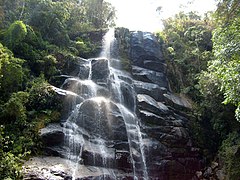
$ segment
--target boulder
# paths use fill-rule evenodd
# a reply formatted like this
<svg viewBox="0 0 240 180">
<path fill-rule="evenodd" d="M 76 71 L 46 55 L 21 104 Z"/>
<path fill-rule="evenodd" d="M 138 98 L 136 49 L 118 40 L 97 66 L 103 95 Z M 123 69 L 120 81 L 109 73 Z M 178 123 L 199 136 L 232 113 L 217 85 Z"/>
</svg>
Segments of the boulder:
<svg viewBox="0 0 240 180">
<path fill-rule="evenodd" d="M 129 152 L 130 151 L 122 150 L 116 150 L 116 166 L 120 169 L 125 171 L 126 172 L 132 172 L 133 168 L 132 167 L 132 163 L 131 156 Z"/>
<path fill-rule="evenodd" d="M 87 99 L 92 97 L 99 96 L 110 97 L 110 93 L 108 89 L 97 84 L 91 80 L 81 80 L 77 78 L 69 78 L 67 79 L 66 79 L 62 86 L 62 89 L 58 90 L 64 91 L 65 89 L 66 91 L 76 95 L 82 98 L 83 99 Z"/>
<path fill-rule="evenodd" d="M 58 95 L 62 102 L 62 107 L 63 107 L 61 112 L 62 118 L 63 119 L 67 119 L 68 117 L 74 109 L 76 105 L 80 103 L 84 100 L 83 97 L 82 97 L 75 93 L 71 91 L 66 90 L 52 86 L 51 87 L 53 91 L 55 91 L 57 95 Z"/>
<path fill-rule="evenodd" d="M 188 143 L 189 139 L 189 135 L 185 128 L 181 127 L 168 126 L 164 125 L 162 126 L 144 126 L 143 130 L 149 135 L 149 137 L 153 138 L 157 140 L 168 147 L 186 147 Z"/>
<path fill-rule="evenodd" d="M 130 42 L 130 57 L 133 63 L 133 64 L 140 65 L 141 65 L 144 59 L 151 59 L 157 61 L 163 60 L 162 59 L 163 56 L 161 51 L 160 50 L 160 46 L 156 38 L 153 34 L 148 32 L 143 32 L 137 31 L 131 33 Z"/>
<path fill-rule="evenodd" d="M 85 60 L 87 61 L 82 61 L 84 62 L 80 63 L 79 68 L 79 73 L 78 71 L 77 77 L 80 79 L 88 79 L 91 72 L 90 73 L 91 67 L 90 69 L 91 64 L 91 60 Z"/>
<path fill-rule="evenodd" d="M 101 58 L 99 59 L 93 59 L 91 63 L 91 68 L 92 72 L 91 79 L 97 83 L 107 83 L 107 80 L 109 76 L 110 70 L 109 71 L 109 66 L 108 62 L 109 63 L 108 59 Z"/>
<path fill-rule="evenodd" d="M 146 162 L 147 164 L 156 163 L 160 163 L 164 157 L 166 157 L 172 155 L 168 152 L 168 148 L 165 145 L 158 141 L 154 139 L 148 138 L 144 138 L 143 141 L 144 153 L 146 158 Z"/>
<path fill-rule="evenodd" d="M 166 73 L 167 67 L 165 63 L 159 62 L 149 59 L 145 59 L 143 62 L 143 66 L 141 67 L 145 67 L 144 68 L 158 72 Z"/>
<path fill-rule="evenodd" d="M 127 108 L 133 112 L 135 111 L 135 104 L 136 100 L 135 97 L 136 99 L 135 91 L 133 89 L 132 85 L 129 84 L 124 82 L 121 82 L 120 87 L 121 92 L 122 96 L 122 101 L 121 103 Z"/>
<path fill-rule="evenodd" d="M 157 115 L 166 115 L 169 111 L 168 107 L 166 106 L 162 103 L 156 101 L 151 97 L 147 95 L 142 94 L 138 94 L 137 97 L 138 105 L 140 110 L 146 110 Z"/>
<path fill-rule="evenodd" d="M 168 82 L 166 77 L 164 73 L 160 72 L 158 72 L 143 68 L 136 66 L 132 66 L 132 70 L 133 76 L 136 80 L 151 83 L 153 83 L 161 87 L 168 89 Z"/>
<path fill-rule="evenodd" d="M 40 130 L 40 135 L 43 142 L 46 146 L 53 146 L 62 144 L 64 140 L 64 135 L 65 137 L 63 130 L 63 128 L 58 124 L 49 124 L 48 126 Z"/>
<path fill-rule="evenodd" d="M 82 151 L 82 155 L 83 163 L 86 165 L 101 167 L 110 168 L 114 168 L 116 167 L 115 160 L 115 150 L 116 149 L 107 147 L 103 140 L 101 139 L 95 139 L 93 142 L 85 141 L 84 146 Z"/>
<path fill-rule="evenodd" d="M 149 125 L 166 125 L 166 122 L 164 118 L 162 118 L 162 117 L 150 112 L 142 110 L 140 110 L 140 117 L 143 123 Z"/>
<path fill-rule="evenodd" d="M 71 76 L 78 77 L 79 73 L 79 70 L 81 66 L 87 62 L 87 60 L 83 58 L 79 57 L 74 57 L 70 58 L 68 57 L 62 57 L 64 58 L 68 58 L 64 60 L 65 61 L 61 63 L 64 65 L 60 68 L 62 68 L 62 74 L 67 74 Z"/>
<path fill-rule="evenodd" d="M 120 179 L 133 179 L 131 172 L 126 174 L 123 172 L 115 169 L 111 169 L 98 167 L 94 167 L 77 164 L 70 161 L 69 160 L 57 157 L 52 157 L 46 156 L 48 157 L 42 156 L 44 157 L 35 157 L 24 163 L 23 168 L 23 179 L 26 180 L 44 180 L 48 179 L 61 180 L 69 180 L 74 178 L 75 180 L 102 179 L 113 180 L 117 178 Z"/>
<path fill-rule="evenodd" d="M 163 87 L 158 86 L 157 84 L 144 82 L 142 81 L 134 81 L 134 85 L 135 89 L 138 94 L 145 94 L 150 96 L 156 100 L 157 101 L 163 101 L 164 99 L 164 98 L 163 94 L 167 93 L 167 89 Z"/>
<path fill-rule="evenodd" d="M 192 105 L 190 101 L 187 99 L 183 97 L 178 96 L 171 93 L 166 93 L 168 94 L 163 94 L 164 97 L 166 102 L 171 106 L 173 107 L 181 110 L 182 109 L 192 109 Z"/>
<path fill-rule="evenodd" d="M 99 136 L 105 139 L 116 140 L 127 140 L 127 136 L 125 124 L 124 119 L 117 105 L 110 101 L 102 97 L 95 97 L 97 98 L 93 98 L 86 100 L 75 109 L 76 112 L 70 117 L 69 121 L 75 122 L 78 126 L 84 128 L 89 134 Z"/>
</svg>

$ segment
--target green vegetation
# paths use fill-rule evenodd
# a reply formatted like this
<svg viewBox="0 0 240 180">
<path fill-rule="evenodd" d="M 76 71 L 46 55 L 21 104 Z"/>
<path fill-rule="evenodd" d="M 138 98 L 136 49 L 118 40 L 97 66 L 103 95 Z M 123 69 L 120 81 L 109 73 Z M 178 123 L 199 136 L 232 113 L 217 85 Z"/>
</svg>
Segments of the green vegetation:
<svg viewBox="0 0 240 180">
<path fill-rule="evenodd" d="M 21 179 L 21 161 L 30 154 L 40 153 L 41 145 L 37 132 L 49 122 L 54 122 L 60 119 L 61 100 L 52 89 L 50 84 L 60 84 L 53 77 L 70 72 L 78 56 L 86 58 L 92 57 L 99 53 L 102 37 L 107 27 L 114 26 L 115 10 L 111 5 L 103 0 L 2 0 L 0 4 L 0 179 Z M 239 76 L 240 72 L 240 4 L 238 0 L 219 0 L 218 9 L 213 13 L 209 13 L 201 17 L 195 13 L 179 13 L 174 17 L 164 20 L 164 31 L 157 33 L 159 42 L 163 47 L 165 58 L 167 62 L 170 84 L 173 91 L 187 96 L 194 101 L 194 111 L 191 115 L 194 132 L 192 136 L 196 139 L 204 154 L 210 161 L 218 151 L 222 159 L 225 169 L 230 179 L 238 179 L 240 173 L 239 162 L 240 122 L 240 80 Z M 128 60 L 129 36 L 129 30 L 120 27 L 115 33 L 119 41 L 121 61 L 125 70 L 130 71 L 131 67 Z"/>
<path fill-rule="evenodd" d="M 5 0 L 0 2 L 0 103 L 0 179 L 22 179 L 21 168 L 22 160 L 32 155 L 41 153 L 41 142 L 39 139 L 39 130 L 51 122 L 59 121 L 61 115 L 62 101 L 51 88 L 50 82 L 54 81 L 54 76 L 62 74 L 71 71 L 71 63 L 79 56 L 87 58 L 95 56 L 99 52 L 102 37 L 108 26 L 114 25 L 115 11 L 113 7 L 108 3 L 104 1 L 94 0 L 83 1 L 69 0 L 60 0 L 56 1 L 52 0 Z M 95 38 L 91 38 L 90 34 Z"/>
<path fill-rule="evenodd" d="M 215 59 L 209 63 L 208 68 L 206 72 L 214 79 L 218 82 L 219 90 L 223 93 L 224 97 L 224 104 L 232 104 L 237 107 L 236 112 L 236 117 L 240 122 L 240 86 L 239 88 L 240 80 L 239 76 L 240 72 L 240 47 L 239 43 L 240 35 L 239 28 L 240 30 L 240 3 L 237 1 L 223 1 L 221 5 L 220 4 L 219 9 L 216 13 L 217 18 L 218 17 L 217 21 L 219 25 L 217 27 L 213 32 L 213 47 L 214 47 L 213 51 Z M 227 9 L 222 12 L 223 7 Z"/>
<path fill-rule="evenodd" d="M 15 21 L 14 23 L 10 25 L 10 26 L 7 30 L 4 35 L 4 42 L 8 48 L 13 49 L 14 47 L 15 46 L 19 44 L 25 37 L 27 33 L 27 29 L 25 24 L 21 21 Z"/>
<path fill-rule="evenodd" d="M 179 13 L 175 17 L 164 20 L 164 31 L 157 33 L 159 40 L 163 47 L 164 52 L 164 56 L 167 61 L 168 69 L 168 75 L 171 87 L 173 91 L 184 94 L 193 100 L 194 104 L 194 110 L 192 116 L 191 126 L 194 131 L 193 136 L 206 157 L 210 160 L 219 152 L 225 171 L 230 179 L 238 179 L 240 172 L 238 164 L 240 156 L 239 149 L 240 115 L 240 91 L 239 87 L 240 81 L 240 48 L 239 44 L 240 34 L 240 3 L 236 0 L 220 0 L 216 12 L 206 14 L 203 18 L 192 12 L 187 14 Z"/>
<path fill-rule="evenodd" d="M 203 19 L 199 16 L 192 12 L 188 14 L 185 14 L 181 12 L 174 17 L 164 20 L 164 31 L 159 34 L 164 42 L 164 53 L 167 60 L 168 66 L 170 68 L 169 75 L 171 79 L 171 86 L 176 92 L 180 92 L 188 95 L 196 101 L 198 101 L 197 96 L 198 96 L 197 77 L 201 70 L 206 69 L 207 62 L 212 59 L 212 49 L 211 34 L 213 27 L 209 16 L 207 16 Z"/>
<path fill-rule="evenodd" d="M 231 179 L 235 180 L 239 179 L 240 173 L 240 163 L 239 165 L 240 157 L 240 134 L 235 131 L 228 135 L 227 139 L 223 141 L 223 142 L 220 149 L 219 157 L 222 162 L 224 162 L 225 166 L 225 169 L 224 169 L 230 180 Z"/>
</svg>

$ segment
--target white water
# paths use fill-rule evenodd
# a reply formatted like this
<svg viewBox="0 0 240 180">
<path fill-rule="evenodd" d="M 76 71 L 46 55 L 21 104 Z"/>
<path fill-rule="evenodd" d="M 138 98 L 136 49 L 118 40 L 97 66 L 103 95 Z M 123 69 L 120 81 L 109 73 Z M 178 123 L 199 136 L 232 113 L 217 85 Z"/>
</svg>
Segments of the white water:
<svg viewBox="0 0 240 180">
<path fill-rule="evenodd" d="M 111 47 L 113 47 L 114 39 L 115 41 L 114 33 L 114 29 L 110 29 L 106 34 L 104 37 L 104 46 L 103 51 L 101 54 L 101 56 L 106 58 L 110 61 L 109 65 L 110 73 L 110 79 L 112 83 L 112 87 L 115 95 L 117 96 L 118 106 L 124 119 L 125 124 L 127 132 L 129 146 L 131 159 L 132 159 L 134 175 L 134 179 L 136 179 L 140 178 L 140 177 L 147 180 L 148 179 L 148 175 L 145 156 L 143 146 L 143 142 L 139 124 L 137 117 L 135 113 L 136 107 L 136 102 L 134 98 L 134 109 L 132 113 L 130 110 L 123 106 L 124 102 L 124 98 L 122 93 L 121 90 L 121 83 L 124 81 L 119 78 L 121 76 L 125 76 L 121 70 L 115 69 L 110 65 L 113 64 L 118 64 L 111 62 L 117 60 L 112 58 L 111 57 Z M 136 162 L 134 159 L 134 154 L 133 152 L 134 148 L 133 144 L 135 140 L 140 144 L 139 151 L 140 149 L 141 158 Z M 136 163 L 137 163 L 141 162 L 142 171 L 144 172 L 143 177 L 141 177 L 142 175 L 137 171 L 136 167 Z"/>
<path fill-rule="evenodd" d="M 111 46 L 115 38 L 114 35 L 114 28 L 111 28 L 105 35 L 103 41 L 103 49 L 101 53 L 100 52 L 100 57 L 103 57 L 108 59 L 109 61 L 111 58 Z"/>
<path fill-rule="evenodd" d="M 135 93 L 132 86 L 126 79 L 132 79 L 119 68 L 112 67 L 111 64 L 119 64 L 119 60 L 111 58 L 111 48 L 113 47 L 114 39 L 114 29 L 110 29 L 104 37 L 103 44 L 103 50 L 100 56 L 99 60 L 103 58 L 108 59 L 109 70 L 110 72 L 108 79 L 108 83 L 112 92 L 110 99 L 102 96 L 97 96 L 97 92 L 99 87 L 101 86 L 92 81 L 92 59 L 87 60 L 85 66 L 88 66 L 89 72 L 87 79 L 83 80 L 78 78 L 70 77 L 63 83 L 62 87 L 68 90 L 63 92 L 71 92 L 75 95 L 81 97 L 82 101 L 78 104 L 75 102 L 71 105 L 75 107 L 67 120 L 64 124 L 65 141 L 65 145 L 68 146 L 68 159 L 72 161 L 71 167 L 75 167 L 72 174 L 73 180 L 77 178 L 76 176 L 78 167 L 82 160 L 82 155 L 84 148 L 91 152 L 93 160 L 92 164 L 96 166 L 100 160 L 103 167 L 108 168 L 109 164 L 109 158 L 115 158 L 109 154 L 105 140 L 101 139 L 101 137 L 87 135 L 90 139 L 85 140 L 84 133 L 79 133 L 79 127 L 76 123 L 78 119 L 81 108 L 84 102 L 89 101 L 94 102 L 97 106 L 95 117 L 95 123 L 91 125 L 94 126 L 97 133 L 101 134 L 101 124 L 103 110 L 101 109 L 103 103 L 106 109 L 110 108 L 110 102 L 112 101 L 116 104 L 120 111 L 124 120 L 127 133 L 129 147 L 131 160 L 133 167 L 134 179 L 148 179 L 148 174 L 146 165 L 146 161 L 144 153 L 143 142 L 138 119 L 135 113 L 136 107 L 136 101 L 133 97 L 133 106 L 131 110 L 124 106 L 126 100 L 121 90 L 121 86 L 128 84 L 132 93 Z M 113 171 L 104 170 L 102 174 L 110 174 L 115 177 L 116 177 Z M 141 167 L 141 169 L 136 169 L 137 165 Z M 109 125 L 111 128 L 111 124 L 109 121 Z M 117 63 L 113 62 L 117 60 Z"/>
<path fill-rule="evenodd" d="M 88 67 L 89 65 L 89 71 L 88 80 L 91 80 L 92 78 L 92 60 L 90 58 L 89 62 Z"/>
</svg>

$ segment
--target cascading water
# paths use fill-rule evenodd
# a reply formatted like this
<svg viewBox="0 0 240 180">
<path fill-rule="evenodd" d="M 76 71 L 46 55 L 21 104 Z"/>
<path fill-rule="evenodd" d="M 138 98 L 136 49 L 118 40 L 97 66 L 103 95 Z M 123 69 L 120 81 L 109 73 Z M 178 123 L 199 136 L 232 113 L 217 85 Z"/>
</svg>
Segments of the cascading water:
<svg viewBox="0 0 240 180">
<path fill-rule="evenodd" d="M 118 106 L 120 110 L 124 120 L 128 136 L 128 140 L 131 158 L 133 163 L 134 178 L 137 179 L 140 177 L 145 178 L 143 179 L 148 179 L 148 176 L 146 164 L 143 148 L 142 137 L 139 125 L 138 123 L 139 123 L 138 119 L 135 113 L 136 109 L 136 100 L 137 99 L 133 98 L 133 106 L 131 107 L 125 107 L 125 103 L 126 99 L 125 99 L 121 89 L 122 85 L 126 83 L 124 79 L 131 79 L 128 75 L 124 74 L 124 72 L 120 70 L 118 70 L 122 68 L 120 67 L 116 67 L 117 69 L 116 69 L 112 66 L 115 65 L 121 66 L 121 64 L 119 64 L 119 60 L 112 58 L 111 57 L 111 44 L 113 47 L 114 43 L 114 29 L 110 29 L 107 33 L 104 38 L 104 46 L 103 51 L 100 55 L 110 60 L 109 66 L 110 72 L 110 79 L 113 90 L 112 88 L 113 93 L 117 96 L 117 98 Z M 140 163 L 140 167 L 143 168 L 139 171 L 143 171 L 143 175 L 141 172 L 137 171 L 137 163 Z M 136 150 L 137 148 L 137 153 L 140 153 L 140 157 L 139 155 L 137 159 L 135 159 L 136 154 L 134 154 L 134 149 Z M 132 86 L 130 84 L 131 92 L 134 98 L 135 91 L 134 91 Z M 137 147 L 136 148 L 136 143 L 138 143 Z M 116 61 L 118 62 L 113 62 Z"/>
<path fill-rule="evenodd" d="M 114 169 L 121 163 L 117 161 L 117 152 L 123 152 L 121 148 L 117 149 L 111 148 L 117 146 L 113 141 L 124 144 L 125 139 L 128 144 L 129 154 L 134 179 L 148 179 L 148 175 L 146 165 L 143 148 L 142 137 L 139 125 L 139 121 L 135 113 L 136 107 L 136 97 L 131 78 L 127 73 L 121 70 L 119 60 L 112 58 L 111 55 L 114 44 L 114 29 L 110 29 L 106 34 L 103 41 L 103 50 L 99 58 L 91 59 L 84 61 L 83 67 L 88 68 L 88 75 L 81 79 L 81 72 L 78 77 L 70 77 L 63 83 L 62 88 L 77 95 L 78 101 L 75 100 L 71 107 L 71 112 L 65 123 L 63 123 L 65 138 L 64 146 L 67 152 L 66 158 L 71 160 L 74 168 L 72 178 L 76 180 L 79 163 L 95 167 L 102 167 L 103 178 L 108 177 L 115 179 L 117 176 Z"/>
<path fill-rule="evenodd" d="M 38 179 L 69 179 L 78 180 L 82 179 L 109 180 L 136 180 L 159 179 L 163 180 L 174 179 L 181 179 L 186 180 L 196 178 L 196 172 L 202 169 L 202 159 L 190 136 L 189 123 L 185 110 L 190 108 L 187 101 L 169 92 L 169 87 L 166 75 L 166 66 L 159 43 L 152 33 L 144 32 L 131 32 L 121 28 L 116 30 L 116 38 L 114 42 L 114 30 L 110 30 L 105 36 L 103 52 L 98 58 L 84 59 L 76 56 L 69 67 L 63 71 L 68 74 L 57 77 L 57 82 L 65 80 L 60 88 L 51 86 L 63 104 L 62 119 L 59 123 L 51 123 L 40 131 L 47 157 L 41 158 L 37 157 L 27 163 L 31 174 L 26 179 L 37 176 Z M 129 62 L 133 66 L 128 69 L 130 73 L 123 70 Z M 131 60 L 126 62 L 126 56 Z M 123 57 L 117 56 L 123 53 Z M 121 47 L 120 52 L 117 47 Z"/>
</svg>

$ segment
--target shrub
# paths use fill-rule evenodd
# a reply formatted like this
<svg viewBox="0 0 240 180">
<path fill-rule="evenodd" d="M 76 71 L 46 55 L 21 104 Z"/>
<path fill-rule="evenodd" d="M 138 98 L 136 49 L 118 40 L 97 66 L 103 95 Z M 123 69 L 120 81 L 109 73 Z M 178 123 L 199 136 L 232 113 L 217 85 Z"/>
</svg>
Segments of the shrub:
<svg viewBox="0 0 240 180">
<path fill-rule="evenodd" d="M 5 33 L 4 40 L 4 41 L 6 45 L 9 49 L 13 49 L 14 47 L 15 46 L 22 41 L 25 37 L 27 33 L 27 29 L 25 24 L 21 21 L 14 21 L 16 22 L 12 23 Z"/>
<path fill-rule="evenodd" d="M 240 176 L 240 137 L 239 133 L 236 132 L 236 131 L 229 134 L 227 139 L 223 141 L 222 145 L 220 149 L 220 153 L 219 153 L 221 158 L 224 163 L 225 171 L 230 179 L 233 180 L 238 180 Z"/>
<path fill-rule="evenodd" d="M 17 156 L 16 156 L 8 150 L 9 143 L 10 144 L 14 143 L 10 141 L 9 136 L 5 136 L 4 128 L 5 127 L 1 125 L 0 128 L 0 167 L 0 179 L 4 179 L 2 180 L 9 179 L 21 179 L 22 175 L 21 174 L 21 170 L 20 159 L 22 155 L 20 154 Z"/>
</svg>

